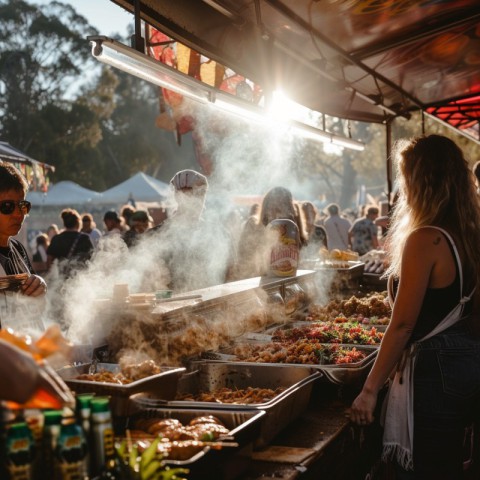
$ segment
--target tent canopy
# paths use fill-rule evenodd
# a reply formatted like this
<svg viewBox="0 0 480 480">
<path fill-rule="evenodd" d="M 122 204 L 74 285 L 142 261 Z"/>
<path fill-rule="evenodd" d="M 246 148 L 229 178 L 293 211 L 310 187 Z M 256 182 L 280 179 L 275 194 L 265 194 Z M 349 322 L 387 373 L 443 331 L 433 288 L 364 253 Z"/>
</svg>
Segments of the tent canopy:
<svg viewBox="0 0 480 480">
<path fill-rule="evenodd" d="M 159 202 L 165 200 L 169 194 L 169 185 L 161 181 L 142 172 L 139 172 L 123 182 L 103 192 L 100 198 L 95 202 L 102 204 L 125 204 L 132 200 L 135 202 Z"/>
<path fill-rule="evenodd" d="M 25 176 L 30 186 L 30 189 L 34 191 L 46 191 L 48 188 L 48 180 L 47 175 L 49 171 L 53 172 L 55 168 L 48 164 L 35 160 L 6 142 L 0 140 L 0 160 L 14 164 Z"/>
<path fill-rule="evenodd" d="M 101 197 L 101 194 L 92 190 L 87 189 L 71 181 L 61 181 L 51 187 L 47 193 L 35 192 L 30 192 L 27 194 L 27 198 L 35 206 L 58 206 L 65 207 L 69 206 L 74 207 L 97 202 Z"/>
<path fill-rule="evenodd" d="M 475 140 L 480 141 L 479 125 L 480 109 L 478 98 L 480 94 L 480 3 L 476 0 L 421 0 L 390 2 L 359 1 L 271 0 L 177 0 L 173 2 L 160 2 L 156 0 L 111 0 L 133 13 L 137 3 L 141 19 L 167 35 L 261 86 L 265 91 L 280 90 L 293 100 L 313 110 L 337 117 L 368 122 L 386 123 L 398 116 L 409 117 L 411 112 L 417 110 L 427 111 L 458 129 Z M 459 116 L 472 120 L 459 122 Z M 438 107 L 451 106 L 446 112 Z M 452 110 L 456 116 L 450 122 Z"/>
</svg>

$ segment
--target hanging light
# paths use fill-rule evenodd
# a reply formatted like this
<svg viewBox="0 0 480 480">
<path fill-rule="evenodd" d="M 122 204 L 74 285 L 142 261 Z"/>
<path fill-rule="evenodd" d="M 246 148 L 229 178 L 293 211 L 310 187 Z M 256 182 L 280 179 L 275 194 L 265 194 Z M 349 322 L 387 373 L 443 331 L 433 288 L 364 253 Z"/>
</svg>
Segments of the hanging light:
<svg viewBox="0 0 480 480">
<path fill-rule="evenodd" d="M 261 124 L 271 122 L 263 109 L 246 101 L 216 89 L 150 57 L 112 39 L 104 36 L 91 36 L 87 39 L 92 43 L 92 55 L 98 60 L 144 80 L 177 93 L 185 97 L 240 117 L 247 120 L 251 120 Z M 298 121 L 288 120 L 286 124 L 296 133 L 311 139 L 325 143 L 332 143 L 339 146 L 356 150 L 364 150 L 364 143 L 332 134 Z"/>
</svg>

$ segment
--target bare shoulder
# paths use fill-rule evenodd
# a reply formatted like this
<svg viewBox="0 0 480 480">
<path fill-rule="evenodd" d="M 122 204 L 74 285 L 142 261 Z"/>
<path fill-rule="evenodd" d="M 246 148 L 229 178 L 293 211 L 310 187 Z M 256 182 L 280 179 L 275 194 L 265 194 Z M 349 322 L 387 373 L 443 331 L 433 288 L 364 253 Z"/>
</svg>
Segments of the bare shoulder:
<svg viewBox="0 0 480 480">
<path fill-rule="evenodd" d="M 437 229 L 430 227 L 426 227 L 413 231 L 409 236 L 406 243 L 406 247 L 408 247 L 421 250 L 426 249 L 431 249 L 432 247 L 444 244 L 446 240 L 444 235 Z"/>
</svg>

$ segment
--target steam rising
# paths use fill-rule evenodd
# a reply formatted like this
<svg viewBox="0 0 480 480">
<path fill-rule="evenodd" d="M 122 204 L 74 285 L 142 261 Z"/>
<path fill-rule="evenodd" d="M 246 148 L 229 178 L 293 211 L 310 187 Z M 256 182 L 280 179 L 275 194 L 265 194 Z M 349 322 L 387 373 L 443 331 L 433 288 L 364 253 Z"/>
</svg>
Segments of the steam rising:
<svg viewBox="0 0 480 480">
<path fill-rule="evenodd" d="M 158 356 L 165 337 L 164 325 L 144 312 L 125 314 L 125 305 L 109 302 L 115 284 L 128 283 L 129 293 L 150 292 L 166 288 L 173 281 L 175 294 L 224 283 L 227 269 L 232 265 L 237 247 L 239 226 L 227 223 L 237 217 L 231 213 L 238 207 L 231 201 L 234 196 L 249 194 L 262 195 L 273 186 L 283 186 L 294 192 L 310 190 L 310 186 L 297 181 L 292 174 L 292 166 L 300 153 L 284 132 L 271 131 L 236 120 L 228 120 L 228 130 L 225 117 L 219 117 L 208 110 L 194 116 L 198 119 L 197 129 L 205 149 L 212 158 L 215 168 L 209 179 L 205 208 L 199 221 L 194 211 L 199 206 L 185 199 L 183 214 L 172 215 L 157 232 L 144 234 L 142 241 L 132 249 L 128 249 L 122 239 L 114 236 L 103 238 L 91 261 L 71 278 L 65 280 L 59 276 L 54 268 L 47 278 L 49 288 L 46 318 L 55 323 L 63 312 L 63 327 L 72 341 L 79 344 L 91 343 L 98 344 L 112 329 L 121 327 L 128 340 L 124 346 L 128 354 L 139 354 L 144 358 Z M 207 336 L 217 336 L 219 341 L 238 329 L 239 311 L 231 312 L 230 322 L 213 325 L 204 320 L 199 323 Z M 265 308 L 266 298 L 256 299 L 254 303 Z M 201 345 L 203 341 L 198 329 L 194 340 Z M 188 215 L 188 207 L 193 209 Z"/>
</svg>

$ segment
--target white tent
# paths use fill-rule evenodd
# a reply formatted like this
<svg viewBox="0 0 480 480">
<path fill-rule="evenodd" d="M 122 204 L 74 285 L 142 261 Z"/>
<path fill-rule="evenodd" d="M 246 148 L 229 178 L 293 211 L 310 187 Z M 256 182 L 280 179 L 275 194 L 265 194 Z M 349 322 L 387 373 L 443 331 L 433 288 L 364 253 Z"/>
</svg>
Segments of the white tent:
<svg viewBox="0 0 480 480">
<path fill-rule="evenodd" d="M 30 192 L 27 194 L 27 198 L 35 206 L 72 206 L 72 207 L 94 203 L 98 203 L 98 201 L 101 197 L 101 194 L 92 190 L 87 189 L 71 181 L 62 181 L 50 187 L 47 193 L 35 192 Z"/>
<path fill-rule="evenodd" d="M 139 172 L 127 180 L 103 192 L 100 198 L 95 202 L 98 204 L 125 204 L 130 200 L 137 202 L 160 202 L 166 199 L 169 194 L 169 185 L 142 172 Z"/>
</svg>

